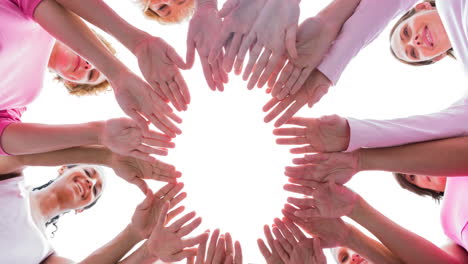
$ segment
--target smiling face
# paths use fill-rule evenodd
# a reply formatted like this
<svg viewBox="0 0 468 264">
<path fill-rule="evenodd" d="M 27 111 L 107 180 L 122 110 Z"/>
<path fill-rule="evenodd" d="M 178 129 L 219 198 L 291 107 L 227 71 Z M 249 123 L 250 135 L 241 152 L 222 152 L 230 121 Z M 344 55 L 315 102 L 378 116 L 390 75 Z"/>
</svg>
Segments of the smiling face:
<svg viewBox="0 0 468 264">
<path fill-rule="evenodd" d="M 50 188 L 56 192 L 60 206 L 64 210 L 75 210 L 80 213 L 86 206 L 88 206 L 94 202 L 101 196 L 105 183 L 103 175 L 97 168 L 90 166 L 77 166 L 70 169 L 64 170 L 60 177 L 51 184 Z"/>
<path fill-rule="evenodd" d="M 436 61 L 442 59 L 446 55 L 448 50 L 451 49 L 451 45 L 441 20 L 435 8 L 428 1 L 415 6 L 416 13 L 399 24 L 394 30 L 391 36 L 391 48 L 397 58 L 407 62 Z"/>
<path fill-rule="evenodd" d="M 371 264 L 373 263 L 369 262 L 361 256 L 352 250 L 348 248 L 344 247 L 338 247 L 332 251 L 335 258 L 338 264 Z"/>
<path fill-rule="evenodd" d="M 194 0 L 147 0 L 144 12 L 148 17 L 153 18 L 160 22 L 166 23 L 170 23 L 179 22 L 189 17 L 193 13 L 194 7 Z"/>
<path fill-rule="evenodd" d="M 424 189 L 426 189 L 438 192 L 444 192 L 446 185 L 446 177 L 437 177 L 433 176 L 419 175 L 408 174 L 404 176 L 406 180 L 407 181 L 412 184 Z"/>
<path fill-rule="evenodd" d="M 53 48 L 49 61 L 49 68 L 55 72 L 63 79 L 72 84 L 79 85 L 85 84 L 86 85 L 97 85 L 106 81 L 105 76 L 101 73 L 92 65 L 78 55 L 68 47 L 62 43 L 57 41 Z"/>
</svg>

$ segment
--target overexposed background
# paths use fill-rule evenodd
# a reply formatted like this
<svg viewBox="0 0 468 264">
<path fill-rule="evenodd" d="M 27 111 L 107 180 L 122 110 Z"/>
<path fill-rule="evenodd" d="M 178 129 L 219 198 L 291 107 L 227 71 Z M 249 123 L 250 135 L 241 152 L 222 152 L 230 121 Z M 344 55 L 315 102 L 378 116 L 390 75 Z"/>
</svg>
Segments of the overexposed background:
<svg viewBox="0 0 468 264">
<path fill-rule="evenodd" d="M 184 203 L 187 212 L 194 210 L 203 218 L 203 222 L 196 232 L 219 227 L 224 232 L 228 231 L 242 244 L 245 263 L 265 263 L 257 247 L 256 239 L 263 236 L 262 225 L 271 224 L 274 217 L 281 217 L 281 209 L 288 195 L 281 187 L 288 181 L 283 174 L 284 167 L 290 164 L 293 157 L 289 152 L 289 147 L 276 145 L 272 132 L 273 124 L 264 124 L 262 106 L 271 98 L 262 89 L 248 90 L 241 78 L 232 74 L 224 92 L 213 92 L 207 87 L 198 58 L 192 70 L 183 72 L 192 96 L 188 111 L 179 114 L 185 120 L 180 126 L 184 133 L 175 139 L 176 148 L 170 151 L 168 156 L 160 159 L 175 165 L 183 173 L 184 191 L 189 194 Z M 331 114 L 361 118 L 387 119 L 434 112 L 443 109 L 460 97 L 465 89 L 466 81 L 457 61 L 447 58 L 433 66 L 413 67 L 401 64 L 389 54 L 388 28 L 350 64 L 337 85 L 312 109 L 303 108 L 297 116 L 314 117 Z M 59 222 L 59 230 L 51 240 L 56 250 L 60 255 L 79 261 L 96 249 L 110 240 L 128 224 L 135 207 L 145 197 L 138 189 L 112 174 L 112 170 L 106 169 L 109 184 L 103 196 L 95 207 L 80 215 L 66 214 Z M 438 205 L 429 198 L 421 198 L 399 188 L 390 173 L 376 172 L 364 172 L 355 177 L 348 185 L 360 194 L 375 207 L 394 221 L 441 246 L 447 241 L 440 226 Z M 23 121 L 53 124 L 71 124 L 118 117 L 124 115 L 115 101 L 112 91 L 100 96 L 80 97 L 70 96 L 60 84 L 52 80 L 53 74 L 47 73 L 43 92 L 24 115 Z M 130 23 L 152 34 L 163 38 L 185 58 L 187 22 L 178 25 L 164 26 L 144 18 L 136 4 L 128 1 L 107 1 L 109 5 Z M 25 172 L 29 184 L 38 185 L 57 175 L 56 168 L 30 168 Z M 140 74 L 136 60 L 125 48 L 112 38 L 107 37 L 118 51 L 118 56 L 131 69 Z M 330 1 L 301 1 L 301 21 L 313 15 Z M 154 192 L 164 184 L 151 182 Z M 219 7 L 225 2 L 220 0 Z"/>
</svg>

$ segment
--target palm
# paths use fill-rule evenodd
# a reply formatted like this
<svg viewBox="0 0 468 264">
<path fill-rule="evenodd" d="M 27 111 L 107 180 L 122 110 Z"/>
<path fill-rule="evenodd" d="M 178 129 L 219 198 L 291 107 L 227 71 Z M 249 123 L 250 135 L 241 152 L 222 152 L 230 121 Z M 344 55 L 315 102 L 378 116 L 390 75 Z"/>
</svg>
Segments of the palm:
<svg viewBox="0 0 468 264">
<path fill-rule="evenodd" d="M 314 220 L 306 223 L 303 222 L 302 224 L 298 223 L 304 230 L 310 234 L 320 238 L 322 247 L 326 248 L 335 247 L 343 245 L 348 235 L 348 231 L 344 222 L 344 221 L 339 218 L 330 219 L 318 218 L 314 218 Z"/>
<path fill-rule="evenodd" d="M 310 263 L 319 264 L 326 263 L 325 255 L 321 249 L 317 249 L 314 245 L 314 238 L 308 238 L 299 242 L 293 249 L 290 255 L 290 259 L 289 264 L 293 264 Z"/>
<path fill-rule="evenodd" d="M 118 118 L 109 120 L 105 124 L 105 126 L 102 137 L 103 144 L 113 151 L 122 155 L 130 155 L 131 151 L 138 148 L 139 145 L 141 145 L 143 136 L 140 129 L 135 122 L 130 119 L 124 118 Z"/>
</svg>

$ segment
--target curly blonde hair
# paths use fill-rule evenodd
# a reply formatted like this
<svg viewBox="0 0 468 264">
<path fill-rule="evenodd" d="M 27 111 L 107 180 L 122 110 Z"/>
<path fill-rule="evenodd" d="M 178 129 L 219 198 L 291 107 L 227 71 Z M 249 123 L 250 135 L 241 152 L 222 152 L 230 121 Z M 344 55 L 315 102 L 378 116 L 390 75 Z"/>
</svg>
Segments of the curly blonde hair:
<svg viewBox="0 0 468 264">
<path fill-rule="evenodd" d="M 104 92 L 111 90 L 110 83 L 106 80 L 98 84 L 93 85 L 91 84 L 80 84 L 65 80 L 61 76 L 57 74 L 54 79 L 62 83 L 66 88 L 70 94 L 77 96 L 97 95 Z M 104 37 L 97 33 L 93 30 L 94 33 L 113 55 L 115 55 L 116 51 L 113 47 L 110 42 L 107 41 Z"/>
<path fill-rule="evenodd" d="M 149 8 L 149 3 L 150 5 L 151 0 L 136 0 L 136 3 L 141 6 L 144 16 L 149 19 L 155 20 L 161 24 L 165 25 L 166 24 L 170 24 L 179 23 L 190 18 L 193 14 L 195 9 L 195 0 L 188 0 L 184 7 L 172 13 L 170 16 L 164 17 L 159 16 L 156 12 Z"/>
</svg>

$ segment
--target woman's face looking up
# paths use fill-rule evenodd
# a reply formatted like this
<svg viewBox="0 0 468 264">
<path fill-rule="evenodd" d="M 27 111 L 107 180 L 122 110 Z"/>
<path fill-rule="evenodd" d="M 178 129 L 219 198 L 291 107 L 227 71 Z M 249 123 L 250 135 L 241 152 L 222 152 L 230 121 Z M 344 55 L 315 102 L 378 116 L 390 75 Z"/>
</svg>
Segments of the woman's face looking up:
<svg viewBox="0 0 468 264">
<path fill-rule="evenodd" d="M 192 4 L 190 3 L 194 1 L 195 0 L 149 0 L 150 2 L 148 8 L 160 17 L 165 18 L 163 17 L 168 17 L 174 14 L 178 13 L 179 10 L 182 9 L 186 8 Z"/>
<path fill-rule="evenodd" d="M 334 254 L 336 254 L 335 259 L 339 260 L 338 261 L 338 264 L 371 264 L 365 259 L 361 256 L 352 250 L 348 248 L 344 247 L 339 247 L 335 252 L 334 250 Z"/>
<path fill-rule="evenodd" d="M 415 5 L 416 13 L 398 25 L 395 29 L 391 37 L 391 47 L 397 57 L 404 61 L 413 62 L 432 60 L 439 60 L 445 56 L 447 51 L 452 47 L 444 27 L 436 9 L 426 2 Z"/>
<path fill-rule="evenodd" d="M 95 67 L 85 60 L 78 55 L 67 46 L 57 41 L 53 48 L 49 61 L 49 68 L 58 74 L 62 78 L 70 83 L 79 85 L 82 84 L 97 85 L 105 81 L 105 76 L 98 71 Z"/>
</svg>

